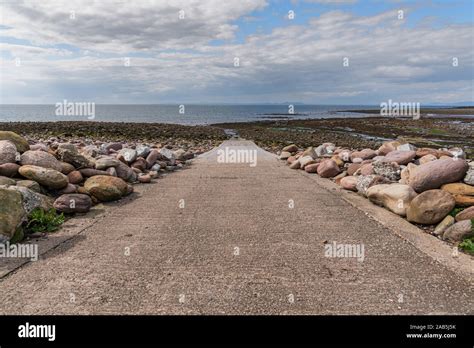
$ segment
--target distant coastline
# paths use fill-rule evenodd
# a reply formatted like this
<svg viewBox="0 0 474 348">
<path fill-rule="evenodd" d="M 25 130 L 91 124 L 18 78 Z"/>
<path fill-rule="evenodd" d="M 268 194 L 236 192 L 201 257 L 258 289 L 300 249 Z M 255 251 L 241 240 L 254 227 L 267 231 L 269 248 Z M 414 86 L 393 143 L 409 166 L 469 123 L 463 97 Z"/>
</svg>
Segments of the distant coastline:
<svg viewBox="0 0 474 348">
<path fill-rule="evenodd" d="M 429 107 L 420 109 L 421 114 L 425 116 L 431 116 L 442 115 L 446 116 L 453 115 L 463 115 L 467 116 L 474 115 L 474 106 L 459 106 L 457 107 Z M 361 109 L 347 110 L 343 110 L 343 112 L 357 113 L 368 114 L 380 114 L 380 108 L 374 108 L 372 109 Z"/>
<path fill-rule="evenodd" d="M 381 107 L 372 105 L 300 105 L 296 104 L 228 105 L 196 105 L 192 104 L 156 105 L 130 105 L 120 104 L 114 105 L 98 104 L 93 106 L 94 113 L 93 117 L 79 113 L 73 113 L 69 115 L 57 114 L 54 104 L 28 105 L 24 104 L 16 105 L 0 104 L 0 122 L 56 122 L 79 121 L 118 122 L 151 123 L 162 123 L 189 125 L 206 125 L 218 123 L 237 122 L 250 122 L 266 120 L 327 119 L 352 118 L 380 115 Z M 423 117 L 435 117 L 440 114 L 447 117 L 464 115 L 468 117 L 474 115 L 474 107 L 440 107 L 429 106 L 420 108 Z"/>
</svg>

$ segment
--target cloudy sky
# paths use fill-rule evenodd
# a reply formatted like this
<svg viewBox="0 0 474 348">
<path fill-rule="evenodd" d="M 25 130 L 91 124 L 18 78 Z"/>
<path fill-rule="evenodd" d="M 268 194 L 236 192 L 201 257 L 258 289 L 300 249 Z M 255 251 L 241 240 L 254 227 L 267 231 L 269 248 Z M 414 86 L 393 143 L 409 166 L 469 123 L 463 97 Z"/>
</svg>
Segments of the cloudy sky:
<svg viewBox="0 0 474 348">
<path fill-rule="evenodd" d="M 276 103 L 289 101 L 319 104 L 378 104 L 389 99 L 406 102 L 443 103 L 474 101 L 473 90 L 474 59 L 473 0 L 416 1 L 380 0 L 154 0 L 0 0 L 0 54 L 1 64 L 0 103 L 55 103 L 64 99 L 71 101 L 92 101 L 98 103 Z"/>
</svg>

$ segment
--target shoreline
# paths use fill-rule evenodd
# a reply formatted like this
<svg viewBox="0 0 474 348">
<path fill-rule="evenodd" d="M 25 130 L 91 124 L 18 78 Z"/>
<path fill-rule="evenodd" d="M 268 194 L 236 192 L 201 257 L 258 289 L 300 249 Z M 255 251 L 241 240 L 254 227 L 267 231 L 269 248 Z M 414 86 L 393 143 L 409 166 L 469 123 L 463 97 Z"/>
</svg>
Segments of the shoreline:
<svg viewBox="0 0 474 348">
<path fill-rule="evenodd" d="M 396 117 L 367 116 L 363 114 L 359 117 L 343 117 L 296 119 L 270 119 L 241 122 L 229 122 L 204 125 L 186 125 L 169 123 L 119 122 L 93 121 L 0 122 L 0 130 L 13 131 L 33 141 L 46 140 L 52 137 L 62 141 L 81 140 L 90 143 L 94 141 L 114 141 L 157 142 L 176 147 L 186 146 L 202 148 L 206 150 L 216 146 L 229 137 L 238 136 L 253 141 L 262 148 L 275 153 L 283 146 L 294 143 L 302 147 L 308 147 L 316 143 L 335 142 L 350 148 L 365 148 L 379 145 L 385 141 L 401 138 L 416 146 L 440 148 L 449 147 L 462 147 L 470 158 L 474 158 L 474 122 L 472 117 L 435 115 L 435 117 L 423 117 L 418 120 Z"/>
</svg>

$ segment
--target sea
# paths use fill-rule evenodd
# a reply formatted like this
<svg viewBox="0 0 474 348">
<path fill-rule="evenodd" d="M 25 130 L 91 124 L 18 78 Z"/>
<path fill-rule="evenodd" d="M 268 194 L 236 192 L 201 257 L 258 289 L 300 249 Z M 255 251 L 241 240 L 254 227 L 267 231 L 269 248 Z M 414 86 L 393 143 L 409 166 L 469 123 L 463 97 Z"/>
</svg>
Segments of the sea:
<svg viewBox="0 0 474 348">
<path fill-rule="evenodd" d="M 219 123 L 262 121 L 260 120 L 331 118 L 348 117 L 362 117 L 361 113 L 343 112 L 347 110 L 377 109 L 377 106 L 345 105 L 293 105 L 289 104 L 275 105 L 165 105 L 145 105 L 141 104 L 129 105 L 120 104 L 116 105 L 95 104 L 92 112 L 92 107 L 79 109 L 68 109 L 73 112 L 59 111 L 58 106 L 53 104 L 29 105 L 23 104 L 19 105 L 5 104 L 0 104 L 0 122 L 59 121 L 86 121 L 90 120 L 102 122 L 128 122 L 165 123 L 191 125 L 203 125 Z"/>
</svg>

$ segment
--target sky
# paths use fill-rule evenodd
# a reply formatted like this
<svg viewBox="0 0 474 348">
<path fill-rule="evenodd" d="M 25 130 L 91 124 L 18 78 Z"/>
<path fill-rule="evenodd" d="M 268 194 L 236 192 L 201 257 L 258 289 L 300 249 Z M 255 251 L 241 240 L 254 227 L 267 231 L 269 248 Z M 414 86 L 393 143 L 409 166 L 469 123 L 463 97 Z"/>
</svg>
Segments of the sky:
<svg viewBox="0 0 474 348">
<path fill-rule="evenodd" d="M 64 100 L 105 104 L 163 104 L 274 103 L 297 102 L 312 104 L 369 105 L 388 101 L 450 104 L 460 102 L 474 102 L 474 0 L 410 1 L 388 0 L 136 0 L 0 0 L 0 104 L 53 104 Z"/>
</svg>

